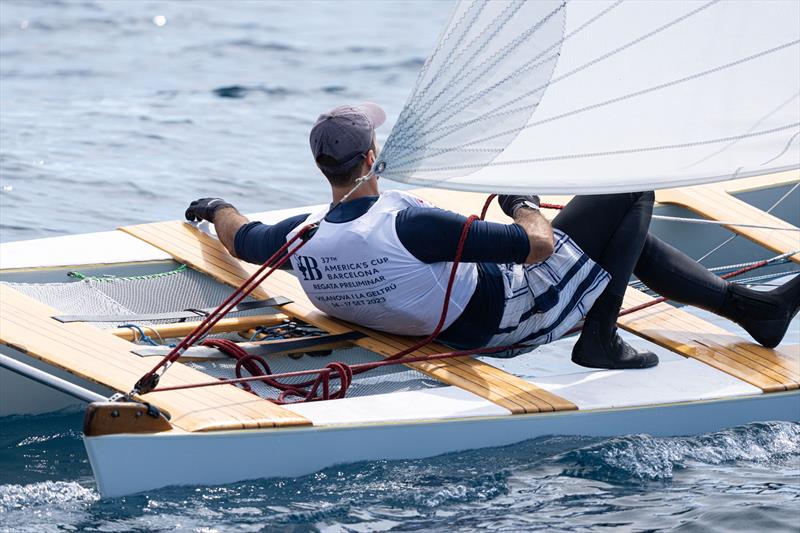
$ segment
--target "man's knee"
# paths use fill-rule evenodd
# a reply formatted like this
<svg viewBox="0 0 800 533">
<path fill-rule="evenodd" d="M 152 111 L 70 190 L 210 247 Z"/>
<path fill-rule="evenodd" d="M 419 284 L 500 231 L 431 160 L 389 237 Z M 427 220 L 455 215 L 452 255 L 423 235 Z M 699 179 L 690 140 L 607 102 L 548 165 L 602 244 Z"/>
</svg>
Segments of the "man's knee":
<svg viewBox="0 0 800 533">
<path fill-rule="evenodd" d="M 653 191 L 637 191 L 639 192 L 622 193 L 597 196 L 603 199 L 608 208 L 619 210 L 618 212 L 624 213 L 631 209 L 634 205 L 642 203 L 649 203 L 653 204 L 655 201 L 655 195 Z"/>
<path fill-rule="evenodd" d="M 638 195 L 638 199 L 649 202 L 654 202 L 655 200 L 655 195 L 654 191 L 640 191 L 642 192 L 634 193 Z"/>
</svg>

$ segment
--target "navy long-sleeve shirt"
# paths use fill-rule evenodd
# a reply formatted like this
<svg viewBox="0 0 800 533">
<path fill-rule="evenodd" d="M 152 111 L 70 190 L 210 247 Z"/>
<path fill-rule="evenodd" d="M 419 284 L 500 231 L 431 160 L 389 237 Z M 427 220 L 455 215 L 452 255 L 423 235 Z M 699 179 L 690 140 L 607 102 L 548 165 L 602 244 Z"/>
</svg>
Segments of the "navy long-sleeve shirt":
<svg viewBox="0 0 800 533">
<path fill-rule="evenodd" d="M 484 345 L 497 330 L 503 313 L 505 296 L 502 275 L 497 264 L 512 263 L 524 263 L 529 253 L 529 240 L 523 228 L 516 224 L 500 224 L 477 220 L 472 225 L 467 236 L 461 261 L 478 263 L 478 282 L 475 291 L 463 313 L 440 335 L 439 340 L 457 348 L 470 348 Z M 409 207 L 398 213 L 395 221 L 397 234 L 402 245 L 417 259 L 425 263 L 445 262 L 453 260 L 466 217 L 437 208 Z M 261 264 L 285 244 L 287 235 L 306 220 L 309 214 L 301 214 L 271 225 L 253 221 L 240 228 L 236 235 L 234 244 L 236 255 L 244 261 Z M 363 215 L 378 200 L 378 196 L 368 196 L 342 204 L 325 218 L 326 222 L 335 223 L 349 222 Z"/>
</svg>

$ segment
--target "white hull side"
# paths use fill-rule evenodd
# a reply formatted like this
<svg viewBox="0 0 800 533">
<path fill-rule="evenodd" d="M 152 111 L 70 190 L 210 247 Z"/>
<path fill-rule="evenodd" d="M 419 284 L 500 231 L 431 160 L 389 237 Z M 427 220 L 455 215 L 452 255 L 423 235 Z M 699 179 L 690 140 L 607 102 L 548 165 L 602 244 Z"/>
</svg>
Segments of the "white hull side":
<svg viewBox="0 0 800 533">
<path fill-rule="evenodd" d="M 752 422 L 769 420 L 800 421 L 800 391 L 731 399 L 613 410 L 584 411 L 412 423 L 383 424 L 343 427 L 287 429 L 212 433 L 83 437 L 100 493 L 106 497 L 116 497 L 173 485 L 214 485 L 259 478 L 303 476 L 333 465 L 368 460 L 390 460 L 423 458 L 456 451 L 506 445 L 546 435 L 612 436 L 639 433 L 646 433 L 656 436 L 675 436 L 705 433 Z M 258 457 L 257 461 L 246 461 L 245 457 Z"/>
</svg>

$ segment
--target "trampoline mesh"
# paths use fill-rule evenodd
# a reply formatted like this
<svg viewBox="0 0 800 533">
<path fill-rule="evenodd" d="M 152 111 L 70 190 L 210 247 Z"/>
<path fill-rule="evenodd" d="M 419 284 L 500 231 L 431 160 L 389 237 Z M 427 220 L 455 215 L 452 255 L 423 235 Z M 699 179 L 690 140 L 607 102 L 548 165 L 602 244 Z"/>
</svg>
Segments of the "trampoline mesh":
<svg viewBox="0 0 800 533">
<path fill-rule="evenodd" d="M 143 321 L 136 318 L 137 314 L 179 311 L 191 308 L 206 308 L 216 306 L 232 293 L 232 289 L 203 274 L 188 268 L 181 268 L 160 274 L 128 277 L 94 277 L 63 283 L 6 283 L 11 287 L 58 310 L 64 314 L 95 315 L 130 314 L 132 319 L 120 322 L 98 322 L 93 324 L 100 328 L 115 328 L 122 324 L 133 322 L 140 325 L 165 323 L 170 321 Z M 259 309 L 235 314 L 239 316 L 270 313 L 270 309 Z M 198 321 L 200 318 L 186 321 Z"/>
<path fill-rule="evenodd" d="M 62 314 L 95 315 L 132 315 L 129 320 L 118 322 L 91 322 L 97 328 L 110 329 L 128 323 L 144 326 L 173 322 L 165 320 L 139 320 L 136 315 L 215 307 L 234 290 L 197 271 L 184 267 L 171 271 L 153 275 L 125 277 L 93 277 L 61 283 L 34 283 L 2 282 L 18 291 L 56 309 Z M 359 396 L 440 387 L 441 383 L 405 366 L 388 366 L 355 376 L 347 396 Z M 335 360 L 351 364 L 382 360 L 381 356 L 365 349 L 355 347 L 336 351 L 329 356 L 303 356 L 297 359 L 283 355 L 269 356 L 267 360 L 273 372 L 277 373 L 320 368 Z M 186 364 L 217 379 L 235 377 L 233 360 L 216 360 L 207 362 L 192 362 Z M 260 382 L 255 382 L 250 385 L 257 394 L 267 397 L 275 397 L 278 391 Z M 241 316 L 271 313 L 269 307 L 238 313 L 233 316 Z M 238 340 L 243 340 L 235 333 L 214 336 Z M 187 320 L 196 322 L 200 318 Z M 297 377 L 294 382 L 303 381 Z"/>
</svg>

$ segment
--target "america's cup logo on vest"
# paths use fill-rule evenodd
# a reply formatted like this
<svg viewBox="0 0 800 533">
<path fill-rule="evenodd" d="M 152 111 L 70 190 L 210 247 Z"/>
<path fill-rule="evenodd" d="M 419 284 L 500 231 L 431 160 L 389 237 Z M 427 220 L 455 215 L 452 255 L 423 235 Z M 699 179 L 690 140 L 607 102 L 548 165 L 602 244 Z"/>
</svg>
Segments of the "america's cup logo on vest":
<svg viewBox="0 0 800 533">
<path fill-rule="evenodd" d="M 322 272 L 319 268 L 319 263 L 314 257 L 297 255 L 296 258 L 297 267 L 302 276 L 305 281 L 314 281 L 323 279 Z"/>
</svg>

